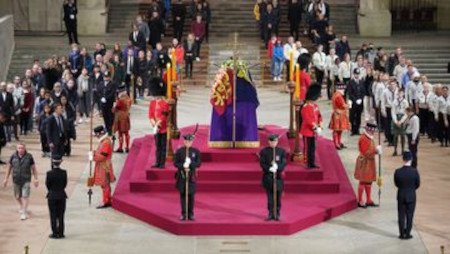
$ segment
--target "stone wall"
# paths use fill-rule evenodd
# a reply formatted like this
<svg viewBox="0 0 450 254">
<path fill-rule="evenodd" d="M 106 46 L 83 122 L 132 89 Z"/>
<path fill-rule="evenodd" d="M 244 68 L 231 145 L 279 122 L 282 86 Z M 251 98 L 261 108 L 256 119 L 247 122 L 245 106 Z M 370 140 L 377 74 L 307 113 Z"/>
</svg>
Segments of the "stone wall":
<svg viewBox="0 0 450 254">
<path fill-rule="evenodd" d="M 443 29 L 448 30 L 450 29 L 450 14 L 449 16 L 450 10 L 450 1 L 448 0 L 438 0 L 438 8 L 437 13 L 438 25 L 438 29 L 445 30 Z"/>
<path fill-rule="evenodd" d="M 0 17 L 0 39 L 1 37 L 0 44 L 0 81 L 5 80 L 11 59 L 14 49 L 14 25 L 13 18 L 10 14 L 6 16 Z"/>
</svg>

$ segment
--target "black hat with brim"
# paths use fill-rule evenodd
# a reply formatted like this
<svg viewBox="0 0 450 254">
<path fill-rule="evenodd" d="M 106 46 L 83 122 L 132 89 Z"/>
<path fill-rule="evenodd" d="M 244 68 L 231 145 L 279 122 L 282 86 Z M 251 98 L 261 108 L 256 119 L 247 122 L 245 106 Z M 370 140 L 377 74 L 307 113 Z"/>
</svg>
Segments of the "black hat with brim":
<svg viewBox="0 0 450 254">
<path fill-rule="evenodd" d="M 271 134 L 268 136 L 268 140 L 271 141 L 275 141 L 279 139 L 279 135 L 275 134 Z"/>
<path fill-rule="evenodd" d="M 183 134 L 183 139 L 187 141 L 193 141 L 195 138 L 196 137 L 192 134 L 185 134 L 184 136 Z"/>
<path fill-rule="evenodd" d="M 321 94 L 321 86 L 317 83 L 313 83 L 308 89 L 306 93 L 305 99 L 308 100 L 316 101 L 320 96 Z"/>
<path fill-rule="evenodd" d="M 94 128 L 94 133 L 97 134 L 104 133 L 105 131 L 105 129 L 103 125 L 100 125 Z"/>
</svg>

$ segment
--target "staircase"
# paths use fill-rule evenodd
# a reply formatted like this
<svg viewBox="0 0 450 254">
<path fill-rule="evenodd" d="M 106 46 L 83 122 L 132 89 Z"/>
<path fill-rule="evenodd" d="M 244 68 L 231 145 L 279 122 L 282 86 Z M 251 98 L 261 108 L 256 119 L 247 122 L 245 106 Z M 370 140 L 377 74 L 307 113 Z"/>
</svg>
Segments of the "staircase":
<svg viewBox="0 0 450 254">
<path fill-rule="evenodd" d="M 352 36 L 357 34 L 356 28 L 357 24 L 356 16 L 358 11 L 355 5 L 356 4 L 340 3 L 330 3 L 330 19 L 329 24 L 334 26 L 335 33 L 338 37 L 345 34 L 346 35 Z"/>
</svg>

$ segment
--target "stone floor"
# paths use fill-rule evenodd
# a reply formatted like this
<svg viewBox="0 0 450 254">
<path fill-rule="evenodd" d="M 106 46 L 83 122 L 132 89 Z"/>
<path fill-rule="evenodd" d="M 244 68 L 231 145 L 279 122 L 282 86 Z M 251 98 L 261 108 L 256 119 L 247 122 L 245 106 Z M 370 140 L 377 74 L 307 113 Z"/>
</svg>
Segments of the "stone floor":
<svg viewBox="0 0 450 254">
<path fill-rule="evenodd" d="M 20 253 L 27 244 L 30 248 L 30 253 L 221 253 L 359 253 L 438 253 L 441 244 L 450 249 L 450 214 L 446 211 L 450 208 L 448 163 L 443 159 L 450 154 L 449 148 L 441 148 L 425 139 L 420 142 L 419 161 L 422 185 L 418 193 L 418 198 L 413 239 L 409 241 L 401 241 L 397 239 L 397 228 L 395 190 L 392 179 L 393 171 L 402 164 L 399 157 L 391 158 L 392 149 L 386 147 L 383 156 L 383 174 L 385 184 L 382 189 L 381 206 L 375 209 L 359 209 L 291 236 L 284 237 L 182 237 L 173 235 L 112 210 L 96 210 L 95 206 L 100 202 L 100 188 L 94 188 L 93 204 L 88 206 L 85 183 L 89 170 L 86 158 L 86 152 L 89 146 L 88 137 L 89 133 L 87 124 L 82 124 L 78 130 L 79 138 L 74 144 L 73 157 L 67 158 L 63 165 L 69 171 L 69 196 L 66 215 L 66 240 L 48 240 L 47 236 L 50 232 L 45 197 L 44 177 L 49 164 L 49 160 L 40 158 L 39 143 L 36 135 L 30 135 L 22 139 L 28 144 L 28 149 L 35 157 L 39 171 L 40 187 L 33 188 L 30 209 L 32 218 L 20 222 L 16 204 L 13 198 L 11 185 L 0 190 L 0 253 Z M 211 108 L 208 101 L 209 90 L 203 86 L 187 87 L 187 93 L 183 94 L 179 106 L 179 127 L 197 123 L 209 123 Z M 259 124 L 275 123 L 282 126 L 288 126 L 288 95 L 279 92 L 280 88 L 267 86 L 258 90 L 261 104 L 258 110 Z M 131 137 L 138 137 L 148 133 L 147 102 L 142 101 L 133 107 L 132 116 L 133 128 Z M 340 153 L 350 179 L 357 186 L 352 176 L 356 152 L 356 137 L 345 136 L 349 148 Z M 125 155 L 113 155 L 115 171 L 118 176 L 125 159 Z M 321 100 L 320 104 L 326 124 L 329 120 L 330 108 L 329 102 Z M 2 159 L 6 159 L 13 151 L 14 146 L 3 149 Z M 0 179 L 4 178 L 5 167 L 0 169 Z M 326 131 L 324 135 L 329 137 L 330 133 Z"/>
</svg>

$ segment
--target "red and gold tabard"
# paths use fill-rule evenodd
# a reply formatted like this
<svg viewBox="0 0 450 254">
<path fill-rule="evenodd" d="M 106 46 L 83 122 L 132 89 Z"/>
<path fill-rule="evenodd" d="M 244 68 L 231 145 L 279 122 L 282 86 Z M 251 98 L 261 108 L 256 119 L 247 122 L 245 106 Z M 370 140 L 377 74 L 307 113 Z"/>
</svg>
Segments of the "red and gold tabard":
<svg viewBox="0 0 450 254">
<path fill-rule="evenodd" d="M 351 126 L 350 125 L 347 110 L 348 107 L 343 96 L 341 92 L 337 91 L 333 94 L 332 99 L 332 103 L 333 111 L 331 115 L 329 126 L 329 128 L 336 131 L 340 131 L 349 130 Z"/>
<path fill-rule="evenodd" d="M 131 107 L 132 101 L 130 97 L 126 94 L 123 94 L 117 99 L 115 103 L 115 107 L 113 109 L 114 113 L 113 132 L 125 133 L 129 131 L 130 129 L 130 119 L 129 112 Z"/>
<path fill-rule="evenodd" d="M 313 137 L 315 134 L 314 127 L 316 127 L 320 126 L 322 122 L 322 118 L 318 105 L 314 103 L 310 102 L 307 102 L 302 108 L 301 112 L 302 122 L 300 130 L 300 134 L 301 134 L 305 137 Z"/>
<path fill-rule="evenodd" d="M 93 159 L 95 161 L 94 178 L 94 184 L 100 186 L 110 185 L 108 184 L 115 181 L 115 179 L 111 159 L 113 150 L 112 143 L 110 136 L 106 135 L 100 139 L 100 142 L 94 154 Z"/>
<path fill-rule="evenodd" d="M 161 98 L 157 98 L 157 99 L 152 100 L 149 105 L 149 119 L 153 119 L 156 122 L 160 121 L 161 122 L 158 129 L 158 133 L 166 133 L 167 131 L 167 122 L 169 114 L 170 108 L 169 104 L 166 100 Z"/>
<path fill-rule="evenodd" d="M 360 153 L 356 160 L 354 177 L 361 182 L 366 183 L 370 183 L 376 181 L 376 167 L 375 162 L 376 148 L 375 143 L 372 136 L 368 135 L 367 133 L 363 133 L 360 137 L 358 145 L 359 145 L 359 149 Z"/>
<path fill-rule="evenodd" d="M 300 95 L 296 95 L 298 99 L 298 96 L 302 102 L 305 100 L 305 97 L 308 89 L 311 85 L 311 77 L 309 73 L 304 69 L 302 71 L 301 69 L 300 82 Z"/>
</svg>

